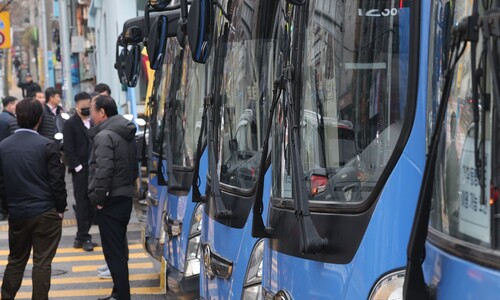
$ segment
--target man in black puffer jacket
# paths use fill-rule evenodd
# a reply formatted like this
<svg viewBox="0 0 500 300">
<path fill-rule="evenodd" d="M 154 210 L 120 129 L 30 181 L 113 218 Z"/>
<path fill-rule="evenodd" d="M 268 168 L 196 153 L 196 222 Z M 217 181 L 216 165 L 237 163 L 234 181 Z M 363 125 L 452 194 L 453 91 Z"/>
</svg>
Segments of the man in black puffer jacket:
<svg viewBox="0 0 500 300">
<path fill-rule="evenodd" d="M 128 249 L 126 233 L 132 210 L 132 196 L 134 192 L 134 183 L 138 173 L 138 166 L 136 156 L 135 140 L 136 126 L 118 114 L 116 104 L 112 97 L 102 95 L 93 100 L 91 107 L 91 114 L 95 127 L 91 129 L 90 136 L 93 142 L 89 167 L 90 176 L 89 181 L 89 197 L 97 206 L 96 218 L 99 226 L 104 256 L 111 273 L 114 285 L 112 296 L 103 299 L 115 299 L 126 300 L 130 299 L 130 290 L 127 253 Z"/>
<path fill-rule="evenodd" d="M 43 114 L 42 121 L 38 129 L 39 134 L 43 136 L 52 140 L 55 140 L 55 134 L 62 131 L 62 128 L 58 128 L 57 123 L 61 124 L 62 122 L 61 117 L 62 119 L 61 113 L 65 111 L 63 109 L 60 105 L 61 101 L 61 92 L 54 88 L 48 88 L 45 93 L 45 99 L 44 110 Z M 35 97 L 37 93 L 34 93 Z"/>
</svg>

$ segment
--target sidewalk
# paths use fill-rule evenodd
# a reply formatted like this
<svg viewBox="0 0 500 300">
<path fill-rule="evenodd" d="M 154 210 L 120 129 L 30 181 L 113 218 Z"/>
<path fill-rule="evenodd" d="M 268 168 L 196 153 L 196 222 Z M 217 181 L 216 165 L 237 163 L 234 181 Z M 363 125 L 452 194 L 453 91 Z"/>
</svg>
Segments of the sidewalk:
<svg viewBox="0 0 500 300">
<path fill-rule="evenodd" d="M 18 79 L 14 80 L 9 88 L 9 96 L 13 96 L 21 100 L 23 99 L 22 94 L 22 90 L 18 87 L 17 86 L 17 80 Z"/>
</svg>

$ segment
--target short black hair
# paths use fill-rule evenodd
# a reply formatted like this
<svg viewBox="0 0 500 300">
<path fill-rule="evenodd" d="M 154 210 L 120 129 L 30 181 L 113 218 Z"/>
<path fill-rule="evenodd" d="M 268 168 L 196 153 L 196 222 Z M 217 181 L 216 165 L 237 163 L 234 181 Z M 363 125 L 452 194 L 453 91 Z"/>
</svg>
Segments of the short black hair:
<svg viewBox="0 0 500 300">
<path fill-rule="evenodd" d="M 45 100 L 48 104 L 50 97 L 52 97 L 59 94 L 60 96 L 61 94 L 61 92 L 57 89 L 53 87 L 50 87 L 46 89 L 45 94 Z"/>
<path fill-rule="evenodd" d="M 94 91 L 100 93 L 107 92 L 109 96 L 110 94 L 111 96 L 111 91 L 110 87 L 106 84 L 102 83 L 100 83 L 96 85 Z"/>
<path fill-rule="evenodd" d="M 9 104 L 18 100 L 16 97 L 10 96 L 8 96 L 2 99 L 2 103 L 4 108 L 9 105 Z"/>
<path fill-rule="evenodd" d="M 91 99 L 92 99 L 100 95 L 100 93 L 95 91 L 91 93 L 90 92 Z"/>
<path fill-rule="evenodd" d="M 115 101 L 112 97 L 104 95 L 99 95 L 94 101 L 96 110 L 104 109 L 105 113 L 108 118 L 114 116 L 118 114 L 117 106 Z"/>
<path fill-rule="evenodd" d="M 75 100 L 75 102 L 77 102 L 81 100 L 90 100 L 91 98 L 90 94 L 86 92 L 81 92 L 77 94 L 76 94 L 74 98 Z"/>
<path fill-rule="evenodd" d="M 22 128 L 30 129 L 34 129 L 40 120 L 42 116 L 43 111 L 43 107 L 41 103 L 34 99 L 30 98 L 26 98 L 19 102 L 16 107 L 16 113 L 18 125 Z"/>
</svg>

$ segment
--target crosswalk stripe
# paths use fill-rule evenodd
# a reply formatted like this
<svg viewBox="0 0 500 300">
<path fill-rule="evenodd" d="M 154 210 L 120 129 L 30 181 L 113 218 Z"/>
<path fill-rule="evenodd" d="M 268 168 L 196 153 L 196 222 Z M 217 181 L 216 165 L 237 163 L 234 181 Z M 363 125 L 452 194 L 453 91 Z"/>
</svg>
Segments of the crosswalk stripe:
<svg viewBox="0 0 500 300">
<path fill-rule="evenodd" d="M 98 267 L 102 266 L 100 265 L 91 265 L 87 266 L 74 266 L 72 267 L 72 271 L 73 273 L 84 272 L 96 271 Z M 129 263 L 129 269 L 150 269 L 154 267 L 152 263 Z"/>
<path fill-rule="evenodd" d="M 56 257 L 53 259 L 53 263 L 70 262 L 92 261 L 104 261 L 104 256 L 102 255 L 92 255 L 90 256 L 76 256 L 60 257 Z M 139 259 L 149 258 L 148 254 L 144 253 L 130 253 L 128 258 L 141 258 Z M 6 260 L 0 260 L 0 264 L 6 265 L 9 262 Z M 28 263 L 33 263 L 32 259 L 30 259 Z"/>
<path fill-rule="evenodd" d="M 113 280 L 109 279 L 101 279 L 96 276 L 91 277 L 82 277 L 60 278 L 51 278 L 51 285 L 74 284 L 86 284 L 91 283 L 110 282 Z M 159 274 L 130 274 L 129 277 L 129 281 L 137 281 L 154 280 L 159 279 Z M 24 280 L 23 279 L 22 286 L 32 286 L 32 279 Z"/>
<path fill-rule="evenodd" d="M 109 287 L 108 289 L 78 290 L 52 290 L 48 293 L 50 298 L 62 298 L 90 296 L 106 296 L 110 295 L 112 290 Z M 136 288 L 131 288 L 131 295 L 158 295 L 162 294 L 161 289 L 157 287 L 140 287 Z M 21 292 L 17 294 L 16 299 L 31 299 L 31 292 Z"/>
<path fill-rule="evenodd" d="M 82 249 L 68 248 L 59 248 L 56 255 L 60 254 L 77 253 L 93 253 L 91 252 L 86 252 Z M 134 250 L 143 249 L 143 246 L 140 244 L 132 244 L 134 245 L 129 245 L 129 250 Z M 9 254 L 9 250 L 0 250 L 0 256 L 6 256 Z M 92 252 L 102 252 L 102 247 L 94 247 L 94 251 Z"/>
</svg>

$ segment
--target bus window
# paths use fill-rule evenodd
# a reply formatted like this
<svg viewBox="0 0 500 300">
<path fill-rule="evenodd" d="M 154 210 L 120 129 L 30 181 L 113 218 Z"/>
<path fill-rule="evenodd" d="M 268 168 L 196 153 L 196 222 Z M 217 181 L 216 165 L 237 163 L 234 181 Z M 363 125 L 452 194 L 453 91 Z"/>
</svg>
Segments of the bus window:
<svg viewBox="0 0 500 300">
<path fill-rule="evenodd" d="M 305 21 L 304 43 L 300 46 L 304 52 L 298 61 L 301 77 L 299 92 L 292 97 L 300 102 L 300 115 L 296 124 L 300 124 L 300 149 L 307 189 L 311 200 L 333 203 L 359 203 L 365 201 L 371 194 L 387 164 L 399 139 L 407 107 L 410 30 L 410 1 L 337 1 L 317 0 L 307 2 L 308 16 Z M 281 189 L 274 189 L 274 197 L 290 197 L 291 169 L 283 166 L 289 165 L 286 144 L 283 153 L 273 164 L 274 182 L 281 182 Z M 283 126 L 274 128 L 277 135 L 284 130 Z"/>
</svg>

